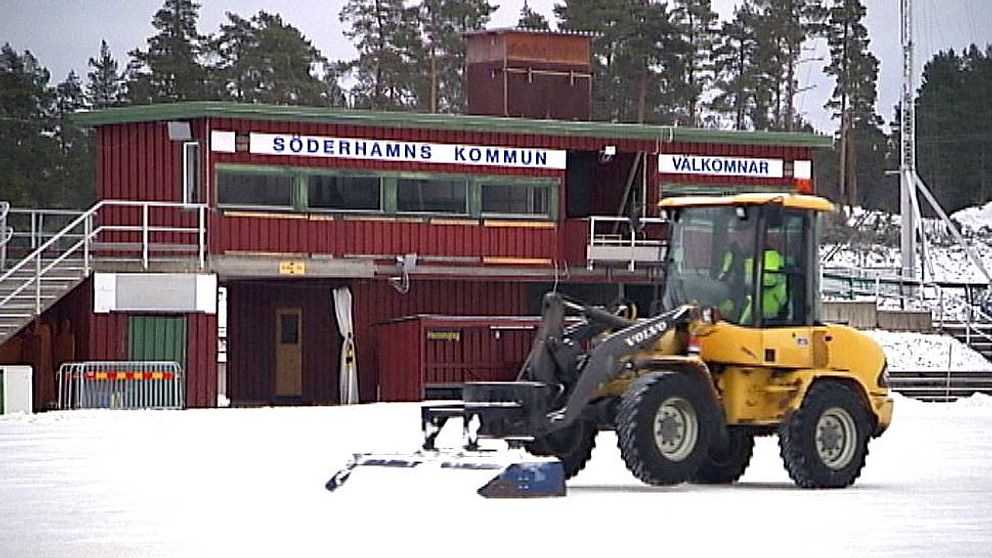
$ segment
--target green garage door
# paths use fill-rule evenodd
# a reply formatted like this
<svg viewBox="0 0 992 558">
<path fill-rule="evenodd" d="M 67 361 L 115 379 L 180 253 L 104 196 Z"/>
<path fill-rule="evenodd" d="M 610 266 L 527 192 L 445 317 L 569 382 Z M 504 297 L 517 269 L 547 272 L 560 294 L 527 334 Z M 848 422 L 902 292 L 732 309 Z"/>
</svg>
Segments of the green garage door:
<svg viewBox="0 0 992 558">
<path fill-rule="evenodd" d="M 130 316 L 129 321 L 128 352 L 128 360 L 141 361 L 175 361 L 185 370 L 186 344 L 186 317 L 150 316 Z"/>
</svg>

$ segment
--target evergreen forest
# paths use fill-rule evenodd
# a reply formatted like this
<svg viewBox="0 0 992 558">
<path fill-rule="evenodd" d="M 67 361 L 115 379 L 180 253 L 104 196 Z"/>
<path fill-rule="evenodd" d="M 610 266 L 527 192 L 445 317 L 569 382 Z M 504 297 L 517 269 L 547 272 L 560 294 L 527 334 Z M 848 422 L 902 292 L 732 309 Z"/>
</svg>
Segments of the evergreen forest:
<svg viewBox="0 0 992 558">
<path fill-rule="evenodd" d="M 206 37 L 198 32 L 200 5 L 196 0 L 166 0 L 152 18 L 154 34 L 128 52 L 128 60 L 116 60 L 105 40 L 92 55 L 82 76 L 72 72 L 58 83 L 29 49 L 20 52 L 7 43 L 0 50 L 0 199 L 22 207 L 86 207 L 94 200 L 92 132 L 74 125 L 71 115 L 77 111 L 141 104 L 204 100 L 460 114 L 465 108 L 463 33 L 486 28 L 497 6 L 486 0 L 347 0 L 336 14 L 358 55 L 352 60 L 330 60 L 309 39 L 277 13 L 227 14 L 227 20 Z M 741 0 L 731 19 L 721 22 L 709 0 L 560 0 L 549 19 L 523 3 L 518 27 L 593 33 L 593 119 L 603 121 L 663 124 L 720 129 L 822 133 L 805 122 L 796 106 L 805 51 L 810 41 L 825 41 L 830 50 L 826 71 L 834 85 L 826 107 L 837 125 L 833 149 L 820 150 L 815 164 L 817 191 L 843 204 L 898 211 L 898 180 L 885 172 L 898 167 L 898 106 L 881 115 L 876 110 L 879 62 L 869 49 L 865 0 Z M 963 52 L 943 51 L 926 62 L 916 101 L 918 167 L 922 176 L 948 211 L 992 200 L 992 46 L 973 45 Z"/>
</svg>

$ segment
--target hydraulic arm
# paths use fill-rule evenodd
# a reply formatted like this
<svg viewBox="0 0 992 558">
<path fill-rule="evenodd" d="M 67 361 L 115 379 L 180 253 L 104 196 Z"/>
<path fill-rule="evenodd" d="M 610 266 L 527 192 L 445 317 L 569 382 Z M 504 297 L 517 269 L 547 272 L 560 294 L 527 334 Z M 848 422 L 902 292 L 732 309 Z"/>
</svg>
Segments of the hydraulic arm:
<svg viewBox="0 0 992 558">
<path fill-rule="evenodd" d="M 463 402 L 424 406 L 422 410 L 422 425 L 425 437 L 424 449 L 433 449 L 436 436 L 449 417 L 461 417 L 466 425 L 478 424 L 475 431 L 466 430 L 468 447 L 474 447 L 479 437 L 508 439 L 531 439 L 568 427 L 578 419 L 600 385 L 616 377 L 623 369 L 624 357 L 642 350 L 655 343 L 668 331 L 690 322 L 698 312 L 692 305 L 682 306 L 648 319 L 633 321 L 598 307 L 581 303 L 555 292 L 544 295 L 542 306 L 542 320 L 527 358 L 515 382 L 468 382 L 463 388 Z M 580 318 L 576 323 L 568 324 L 566 318 L 570 310 Z"/>
</svg>

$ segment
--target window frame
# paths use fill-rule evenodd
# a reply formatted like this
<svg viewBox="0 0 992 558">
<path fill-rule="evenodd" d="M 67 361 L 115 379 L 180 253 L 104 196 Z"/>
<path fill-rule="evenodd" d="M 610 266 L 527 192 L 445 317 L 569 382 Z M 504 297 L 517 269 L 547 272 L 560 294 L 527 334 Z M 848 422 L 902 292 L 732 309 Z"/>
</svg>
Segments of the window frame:
<svg viewBox="0 0 992 558">
<path fill-rule="evenodd" d="M 229 163 L 219 163 L 214 166 L 214 181 L 216 185 L 214 198 L 217 208 L 224 210 L 255 210 L 353 216 L 367 215 L 381 217 L 406 217 L 472 219 L 508 219 L 526 221 L 557 221 L 561 184 L 561 177 L 536 177 L 512 175 L 481 175 L 462 173 L 391 171 L 379 171 L 370 169 L 322 168 Z M 350 176 L 379 179 L 379 209 L 353 209 L 314 207 L 309 204 L 310 177 L 321 176 Z M 226 172 L 244 174 L 287 175 L 291 178 L 291 205 L 235 204 L 221 202 L 221 175 Z M 433 180 L 442 181 L 462 181 L 466 184 L 465 211 L 457 212 L 400 210 L 398 200 L 399 184 L 400 180 Z M 482 211 L 483 190 L 487 185 L 520 186 L 544 188 L 547 192 L 548 211 L 540 214 L 493 212 Z"/>
<path fill-rule="evenodd" d="M 472 182 L 468 175 L 458 174 L 432 173 L 396 173 L 390 185 L 394 192 L 394 205 L 392 205 L 392 214 L 399 216 L 451 217 L 460 218 L 468 218 L 473 217 L 472 206 Z M 465 195 L 464 211 L 458 212 L 401 210 L 399 206 L 399 181 L 404 180 L 430 180 L 438 177 L 442 180 L 448 182 L 462 181 L 464 185 Z"/>
<path fill-rule="evenodd" d="M 216 175 L 216 204 L 219 209 L 242 210 L 300 211 L 301 206 L 305 207 L 305 192 L 302 197 L 299 191 L 298 178 L 294 172 L 290 172 L 284 167 L 269 166 L 218 164 L 215 169 Z M 228 171 L 243 174 L 250 174 L 270 176 L 288 176 L 290 180 L 290 201 L 288 205 L 275 205 L 235 203 L 224 203 L 220 201 L 221 193 L 221 175 L 223 171 Z"/>
<path fill-rule="evenodd" d="M 204 198 L 202 188 L 202 150 L 198 141 L 183 141 L 181 145 L 181 195 L 183 204 L 192 204 L 201 203 Z"/>
<path fill-rule="evenodd" d="M 480 177 L 475 181 L 478 198 L 478 215 L 482 218 L 501 218 L 535 220 L 557 220 L 558 211 L 557 204 L 558 199 L 557 190 L 559 179 L 550 178 L 508 177 Z M 529 213 L 495 212 L 486 211 L 483 206 L 483 191 L 488 185 L 515 187 L 534 187 L 543 189 L 547 194 L 547 207 L 545 213 Z"/>
<path fill-rule="evenodd" d="M 371 214 L 380 215 L 385 213 L 384 177 L 379 173 L 372 172 L 352 171 L 348 169 L 330 169 L 304 168 L 298 171 L 303 180 L 302 189 L 306 199 L 302 211 L 323 214 Z M 309 204 L 310 184 L 309 179 L 316 176 L 324 176 L 369 178 L 378 179 L 379 205 L 378 209 L 358 209 L 315 207 Z"/>
</svg>

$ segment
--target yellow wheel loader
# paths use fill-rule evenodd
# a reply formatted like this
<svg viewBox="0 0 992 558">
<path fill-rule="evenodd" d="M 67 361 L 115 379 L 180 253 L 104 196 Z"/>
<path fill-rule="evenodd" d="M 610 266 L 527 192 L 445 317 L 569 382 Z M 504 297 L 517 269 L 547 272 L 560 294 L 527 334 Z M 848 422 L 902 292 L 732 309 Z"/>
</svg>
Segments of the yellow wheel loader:
<svg viewBox="0 0 992 558">
<path fill-rule="evenodd" d="M 330 491 L 340 486 L 356 466 L 411 466 L 440 460 L 443 467 L 497 467 L 479 447 L 479 439 L 495 438 L 545 459 L 513 463 L 478 491 L 486 497 L 507 497 L 564 495 L 566 480 L 579 472 L 590 457 L 599 430 L 615 430 L 622 459 L 635 477 L 650 485 L 734 482 L 743 474 L 751 458 L 755 436 L 777 433 L 784 466 L 795 483 L 802 488 L 834 488 L 852 485 L 864 466 L 869 438 L 881 435 L 890 423 L 893 406 L 886 384 L 886 361 L 882 350 L 871 338 L 849 327 L 821 322 L 818 245 L 819 216 L 834 209 L 828 201 L 808 195 L 744 194 L 735 196 L 670 198 L 660 202 L 670 224 L 660 314 L 638 320 L 629 309 L 591 306 L 552 291 L 543 298 L 542 321 L 517 381 L 465 383 L 461 402 L 427 404 L 422 408 L 423 446 L 414 456 L 359 454 L 326 484 Z M 465 446 L 453 453 L 435 447 L 438 434 L 450 418 L 461 419 L 465 433 Z"/>
</svg>

